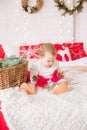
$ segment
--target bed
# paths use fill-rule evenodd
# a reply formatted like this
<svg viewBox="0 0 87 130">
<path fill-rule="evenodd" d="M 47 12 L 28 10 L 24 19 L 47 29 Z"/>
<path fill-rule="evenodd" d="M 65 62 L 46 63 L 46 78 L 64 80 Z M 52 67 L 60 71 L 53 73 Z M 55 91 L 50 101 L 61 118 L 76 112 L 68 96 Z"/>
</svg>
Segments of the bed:
<svg viewBox="0 0 87 130">
<path fill-rule="evenodd" d="M 66 78 L 68 82 L 69 89 L 66 93 L 59 95 L 54 95 L 49 91 L 45 89 L 43 90 L 39 90 L 37 94 L 35 95 L 30 95 L 26 94 L 23 90 L 20 90 L 18 86 L 11 88 L 0 90 L 0 98 L 1 102 L 0 117 L 1 122 L 0 125 L 0 130 L 48 130 L 87 130 L 87 78 L 86 80 L 87 74 L 87 57 L 74 61 L 65 63 L 60 62 L 61 68 L 64 70 Z"/>
</svg>

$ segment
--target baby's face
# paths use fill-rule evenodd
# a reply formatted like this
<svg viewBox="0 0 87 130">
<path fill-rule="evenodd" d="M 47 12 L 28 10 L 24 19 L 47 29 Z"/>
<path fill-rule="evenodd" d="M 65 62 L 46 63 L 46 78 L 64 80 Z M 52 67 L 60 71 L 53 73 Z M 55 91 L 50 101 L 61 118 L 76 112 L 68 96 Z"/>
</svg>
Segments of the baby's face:
<svg viewBox="0 0 87 130">
<path fill-rule="evenodd" d="M 41 56 L 41 61 L 44 67 L 49 68 L 53 65 L 55 59 L 55 55 L 54 57 L 50 52 L 46 52 L 44 56 L 42 58 Z"/>
</svg>

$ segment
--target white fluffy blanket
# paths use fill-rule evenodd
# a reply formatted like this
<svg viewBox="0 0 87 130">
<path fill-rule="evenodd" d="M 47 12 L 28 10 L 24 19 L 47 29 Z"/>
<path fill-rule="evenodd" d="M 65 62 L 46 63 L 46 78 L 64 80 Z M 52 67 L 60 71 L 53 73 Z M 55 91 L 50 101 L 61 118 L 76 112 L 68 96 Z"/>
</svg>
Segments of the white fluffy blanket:
<svg viewBox="0 0 87 130">
<path fill-rule="evenodd" d="M 50 91 L 44 90 L 39 90 L 37 94 L 35 95 L 29 95 L 24 92 L 24 91 L 19 89 L 19 87 L 4 89 L 5 90 L 0 90 L 0 98 L 2 101 L 2 111 L 3 113 L 8 126 L 9 126 L 10 130 L 87 130 L 87 72 L 81 72 L 79 73 L 74 73 L 73 77 L 75 77 L 69 83 L 69 91 L 63 94 L 59 95 L 53 95 Z"/>
</svg>

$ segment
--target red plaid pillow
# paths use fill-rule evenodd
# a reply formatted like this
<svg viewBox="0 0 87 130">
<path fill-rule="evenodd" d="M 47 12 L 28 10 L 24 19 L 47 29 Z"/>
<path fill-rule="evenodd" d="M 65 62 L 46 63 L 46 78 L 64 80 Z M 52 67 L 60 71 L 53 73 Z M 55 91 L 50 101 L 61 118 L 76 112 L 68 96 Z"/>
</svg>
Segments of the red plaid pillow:
<svg viewBox="0 0 87 130">
<path fill-rule="evenodd" d="M 41 45 L 42 44 L 37 44 L 39 45 L 30 45 L 20 46 L 19 51 L 19 55 L 21 56 L 25 54 L 25 57 L 28 58 L 38 58 L 39 56 L 39 49 Z"/>
<path fill-rule="evenodd" d="M 71 59 L 74 60 L 84 57 L 86 57 L 87 55 L 84 49 L 84 45 L 81 41 L 81 44 L 80 42 L 78 43 L 63 43 L 64 46 L 69 48 L 71 55 Z"/>
<path fill-rule="evenodd" d="M 6 55 L 4 50 L 1 44 L 0 45 L 0 58 L 4 58 L 5 56 Z"/>
<path fill-rule="evenodd" d="M 59 61 L 70 61 L 71 59 L 71 57 L 68 47 L 66 47 L 61 44 L 55 43 L 57 44 L 54 44 L 55 49 L 56 47 L 57 54 L 56 59 Z"/>
</svg>

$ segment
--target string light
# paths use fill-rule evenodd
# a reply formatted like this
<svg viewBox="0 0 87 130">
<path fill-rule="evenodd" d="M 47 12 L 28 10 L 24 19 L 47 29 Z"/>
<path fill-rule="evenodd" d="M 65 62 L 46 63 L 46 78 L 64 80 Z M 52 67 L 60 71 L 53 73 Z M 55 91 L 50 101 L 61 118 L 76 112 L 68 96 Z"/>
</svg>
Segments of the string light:
<svg viewBox="0 0 87 130">
<path fill-rule="evenodd" d="M 74 38 L 72 33 L 73 31 L 72 32 L 73 27 L 72 29 L 73 22 L 72 24 L 73 21 L 72 20 L 73 17 L 71 16 L 67 16 L 69 17 L 65 16 L 67 17 L 63 16 L 61 17 L 60 17 L 57 19 L 58 23 L 58 25 L 56 25 L 58 28 L 58 40 L 61 42 L 68 41 L 72 40 L 72 42 Z M 28 16 L 28 17 L 30 16 L 26 14 L 28 13 L 24 12 L 23 11 L 23 16 L 22 16 L 24 19 L 24 24 L 22 28 L 21 27 L 21 32 L 22 30 L 24 34 L 27 34 L 23 36 L 25 37 L 24 38 L 28 40 L 29 36 L 29 32 L 30 34 L 30 35 L 33 33 L 28 31 L 27 33 L 27 29 L 29 28 L 29 24 L 28 20 L 30 20 L 26 17 Z M 20 13 L 20 9 L 21 8 L 15 10 L 15 17 L 18 18 L 21 14 Z M 72 4 L 73 3 L 69 0 L 67 0 L 66 3 L 66 4 L 71 6 Z M 20 25 L 19 27 L 17 23 L 16 27 L 17 25 L 16 29 L 15 27 L 16 32 L 20 31 L 20 27 L 19 29 Z M 17 6 L 19 6 L 19 1 L 17 0 L 16 1 Z M 67 19 L 70 19 L 70 21 L 67 21 Z M 86 13 L 85 15 L 87 15 Z M 47 37 L 46 39 L 48 39 Z M 34 35 L 33 36 L 34 38 Z"/>
</svg>

